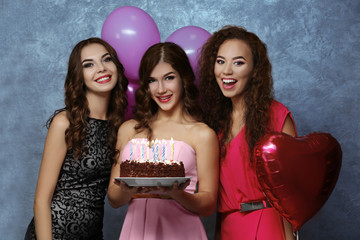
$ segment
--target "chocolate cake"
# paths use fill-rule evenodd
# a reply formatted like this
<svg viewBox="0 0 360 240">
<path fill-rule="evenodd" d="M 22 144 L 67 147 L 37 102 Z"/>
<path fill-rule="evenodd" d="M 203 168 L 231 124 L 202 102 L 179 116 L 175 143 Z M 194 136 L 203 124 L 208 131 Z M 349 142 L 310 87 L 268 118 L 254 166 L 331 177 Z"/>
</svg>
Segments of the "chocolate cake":
<svg viewBox="0 0 360 240">
<path fill-rule="evenodd" d="M 120 176 L 123 177 L 185 177 L 185 171 L 184 166 L 182 162 L 158 162 L 148 161 L 142 162 L 131 160 L 125 160 L 120 165 Z"/>
</svg>

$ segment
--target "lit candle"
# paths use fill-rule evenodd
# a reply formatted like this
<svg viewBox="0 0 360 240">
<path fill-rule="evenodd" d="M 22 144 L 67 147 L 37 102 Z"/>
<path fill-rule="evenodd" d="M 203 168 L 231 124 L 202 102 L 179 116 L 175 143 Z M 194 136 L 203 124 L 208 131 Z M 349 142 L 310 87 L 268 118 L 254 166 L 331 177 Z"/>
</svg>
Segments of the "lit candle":
<svg viewBox="0 0 360 240">
<path fill-rule="evenodd" d="M 163 138 L 162 143 L 162 161 L 165 161 L 165 148 L 166 150 L 165 146 L 166 142 Z"/>
<path fill-rule="evenodd" d="M 173 138 L 171 138 L 170 142 L 171 152 L 170 150 L 171 155 L 170 160 L 174 160 L 174 142 Z"/>
<path fill-rule="evenodd" d="M 144 162 L 145 159 L 144 158 L 145 145 L 144 138 L 141 142 L 141 158 Z"/>
<path fill-rule="evenodd" d="M 156 148 L 156 158 L 157 160 L 160 159 L 159 154 L 159 142 L 156 138 L 155 142 Z"/>
<path fill-rule="evenodd" d="M 130 160 L 133 160 L 133 138 L 130 142 Z"/>
<path fill-rule="evenodd" d="M 149 160 L 149 141 L 146 139 L 145 141 L 147 146 L 146 151 L 147 154 L 146 157 L 147 155 L 146 160 Z"/>
<path fill-rule="evenodd" d="M 156 161 L 155 150 L 154 140 L 151 141 L 152 149 L 153 157 L 153 161 Z"/>
</svg>

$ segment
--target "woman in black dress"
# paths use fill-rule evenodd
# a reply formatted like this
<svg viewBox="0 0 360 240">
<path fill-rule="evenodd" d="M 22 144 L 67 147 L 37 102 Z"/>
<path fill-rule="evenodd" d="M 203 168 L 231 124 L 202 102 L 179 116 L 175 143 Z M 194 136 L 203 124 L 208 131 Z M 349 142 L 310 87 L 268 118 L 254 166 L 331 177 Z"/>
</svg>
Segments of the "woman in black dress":
<svg viewBox="0 0 360 240">
<path fill-rule="evenodd" d="M 124 120 L 124 114 L 127 106 L 126 93 L 128 81 L 125 76 L 123 67 L 118 58 L 115 50 L 106 42 L 98 38 L 91 38 L 80 42 L 74 47 L 69 59 L 68 70 L 65 82 L 65 108 L 56 111 L 47 123 L 48 129 L 34 200 L 34 217 L 28 228 L 25 239 L 89 239 L 94 240 L 103 238 L 102 232 L 104 209 L 104 200 L 109 179 L 111 166 L 118 153 L 115 148 L 118 128 Z"/>
</svg>

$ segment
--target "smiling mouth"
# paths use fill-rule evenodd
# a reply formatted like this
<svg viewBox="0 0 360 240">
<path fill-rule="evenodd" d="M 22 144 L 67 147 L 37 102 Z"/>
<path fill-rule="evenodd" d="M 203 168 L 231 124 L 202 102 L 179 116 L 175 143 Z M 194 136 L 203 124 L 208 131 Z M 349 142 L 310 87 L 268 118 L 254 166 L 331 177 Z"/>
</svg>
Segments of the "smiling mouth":
<svg viewBox="0 0 360 240">
<path fill-rule="evenodd" d="M 95 80 L 95 82 L 100 83 L 106 83 L 110 81 L 111 79 L 111 75 L 107 76 L 105 76 Z"/>
<path fill-rule="evenodd" d="M 171 101 L 170 100 L 172 96 L 173 95 L 168 95 L 166 96 L 162 96 L 156 97 L 160 100 L 159 101 L 164 103 L 165 102 Z"/>
<path fill-rule="evenodd" d="M 230 89 L 234 87 L 236 85 L 237 81 L 238 80 L 232 79 L 222 79 L 224 89 Z"/>
</svg>

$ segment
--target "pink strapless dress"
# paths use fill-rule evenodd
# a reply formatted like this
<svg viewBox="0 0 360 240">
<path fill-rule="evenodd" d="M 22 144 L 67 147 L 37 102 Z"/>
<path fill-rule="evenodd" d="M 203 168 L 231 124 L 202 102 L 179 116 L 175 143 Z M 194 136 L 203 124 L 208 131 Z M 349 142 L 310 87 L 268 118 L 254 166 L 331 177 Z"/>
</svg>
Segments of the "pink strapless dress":
<svg viewBox="0 0 360 240">
<path fill-rule="evenodd" d="M 164 239 L 168 240 L 177 239 L 185 240 L 202 239 L 207 239 L 206 232 L 199 216 L 190 212 L 175 200 L 168 199 L 146 198 L 137 198 L 130 201 L 120 236 L 119 240 L 159 240 Z M 190 185 L 184 191 L 194 193 L 196 189 L 197 179 L 196 154 L 193 148 L 185 142 L 174 140 L 174 161 L 182 161 L 185 168 L 185 177 L 191 177 Z M 131 142 L 129 141 L 122 151 L 121 161 L 129 160 L 134 151 L 131 148 Z M 135 139 L 142 142 L 145 139 Z M 153 153 L 149 147 L 151 157 Z M 166 140 L 168 144 L 171 140 Z M 166 154 L 170 154 L 168 150 Z"/>
</svg>

